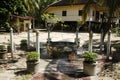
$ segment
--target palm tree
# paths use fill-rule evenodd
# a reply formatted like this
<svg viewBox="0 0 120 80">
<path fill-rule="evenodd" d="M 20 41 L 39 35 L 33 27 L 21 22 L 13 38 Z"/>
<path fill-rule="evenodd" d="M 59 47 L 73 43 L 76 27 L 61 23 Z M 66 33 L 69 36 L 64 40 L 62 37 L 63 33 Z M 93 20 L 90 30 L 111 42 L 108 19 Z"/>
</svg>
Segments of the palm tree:
<svg viewBox="0 0 120 80">
<path fill-rule="evenodd" d="M 88 24 L 89 32 L 89 44 L 88 51 L 91 52 L 92 52 L 92 44 L 93 38 L 92 40 L 93 36 L 93 33 L 91 27 L 91 20 L 92 12 L 91 7 L 95 6 L 96 5 L 92 5 L 96 3 L 94 0 L 88 0 L 87 4 L 84 6 L 83 10 L 82 23 L 83 25 L 85 23 L 88 13 L 89 15 L 89 26 Z"/>
<path fill-rule="evenodd" d="M 44 9 L 50 5 L 52 3 L 58 0 L 24 0 L 24 2 L 28 10 L 28 14 L 31 16 L 33 16 L 36 20 L 37 18 L 37 23 L 41 23 L 40 22 L 41 20 L 41 16 L 42 14 Z M 39 25 L 41 24 L 37 24 Z"/>
<path fill-rule="evenodd" d="M 104 36 L 105 38 L 105 34 L 109 31 L 110 28 L 111 30 L 111 24 L 113 20 L 113 19 L 116 15 L 116 13 L 120 13 L 119 8 L 120 10 L 120 4 L 119 6 L 120 0 L 95 0 L 99 2 L 97 3 L 103 3 L 100 5 L 106 5 L 104 6 L 108 7 L 108 14 L 107 19 L 108 17 L 107 25 L 104 30 Z"/>
<path fill-rule="evenodd" d="M 108 7 L 108 16 L 107 17 L 108 19 L 106 27 L 104 27 L 103 32 L 103 40 L 101 41 L 105 41 L 104 40 L 106 33 L 108 33 L 108 37 L 107 48 L 107 57 L 109 57 L 110 53 L 109 55 L 110 51 L 110 45 L 111 47 L 110 40 L 110 31 L 112 27 L 113 26 L 111 26 L 114 19 L 113 18 L 117 15 L 119 15 L 120 11 L 119 12 L 120 7 L 119 2 L 120 4 L 120 0 L 96 0 L 99 4 L 104 5 L 107 7 Z M 101 44 L 101 46 L 102 46 L 102 45 Z"/>
<path fill-rule="evenodd" d="M 34 18 L 33 21 L 33 30 L 35 27 L 34 28 L 35 23 L 35 15 L 34 17 L 35 13 L 35 9 L 36 5 L 34 4 L 36 4 L 36 0 L 24 0 L 24 3 L 27 9 L 27 14 L 28 16 L 32 16 Z"/>
<path fill-rule="evenodd" d="M 108 37 L 107 50 L 107 57 L 109 57 L 110 49 L 110 45 L 111 47 L 110 42 L 110 32 L 108 31 L 110 31 L 112 27 L 111 27 L 113 19 L 115 15 L 120 13 L 119 9 L 120 11 L 120 4 L 119 6 L 120 0 L 88 0 L 88 2 L 84 7 L 83 18 L 83 22 L 85 22 L 87 13 L 89 13 L 87 12 L 91 10 L 89 10 L 92 2 L 96 2 L 98 4 L 102 6 L 106 6 L 108 9 L 107 19 L 107 23 L 105 27 L 103 27 L 103 39 L 102 37 L 103 40 L 102 41 L 104 42 L 104 39 L 107 33 L 108 33 Z M 90 43 L 89 47 L 90 45 L 90 51 L 93 51 L 91 50 L 92 48 L 92 38 L 91 36 L 89 41 L 90 41 L 89 45 Z M 89 24 L 89 29 L 90 27 L 90 22 Z M 91 33 L 90 36 L 92 35 Z"/>
</svg>

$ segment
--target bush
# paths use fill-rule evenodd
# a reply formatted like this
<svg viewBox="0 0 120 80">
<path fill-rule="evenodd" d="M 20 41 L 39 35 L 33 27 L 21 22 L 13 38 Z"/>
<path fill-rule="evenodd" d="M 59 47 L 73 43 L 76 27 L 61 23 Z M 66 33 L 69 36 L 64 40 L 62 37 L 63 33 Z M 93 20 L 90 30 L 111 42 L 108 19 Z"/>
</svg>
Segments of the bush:
<svg viewBox="0 0 120 80">
<path fill-rule="evenodd" d="M 83 55 L 84 59 L 85 57 L 85 62 L 92 63 L 94 63 L 96 60 L 98 56 L 96 53 L 89 52 L 85 52 Z"/>
<path fill-rule="evenodd" d="M 117 50 L 115 51 L 120 51 L 120 43 L 115 45 L 114 44 L 114 48 Z"/>
<path fill-rule="evenodd" d="M 38 61 L 38 58 L 39 56 L 37 52 L 32 52 L 28 53 L 27 57 L 27 61 Z"/>
<path fill-rule="evenodd" d="M 5 50 L 5 46 L 4 45 L 0 45 L 0 50 Z"/>
<path fill-rule="evenodd" d="M 11 52 L 11 43 L 8 43 L 7 47 L 7 51 L 10 52 Z"/>
<path fill-rule="evenodd" d="M 27 43 L 27 41 L 28 40 L 25 39 L 21 40 L 21 43 Z"/>
<path fill-rule="evenodd" d="M 20 49 L 25 50 L 27 49 L 27 40 L 23 39 L 22 41 L 21 39 L 20 48 Z"/>
<path fill-rule="evenodd" d="M 7 59 L 7 54 L 6 56 L 7 51 L 6 47 L 4 46 L 6 45 L 0 45 L 0 59 Z"/>
<path fill-rule="evenodd" d="M 114 51 L 112 55 L 113 61 L 117 62 L 120 61 L 120 55 L 119 57 L 120 53 L 119 55 L 120 51 L 120 43 L 117 43 L 119 44 L 115 44 L 113 47 L 116 49 L 115 53 Z"/>
</svg>

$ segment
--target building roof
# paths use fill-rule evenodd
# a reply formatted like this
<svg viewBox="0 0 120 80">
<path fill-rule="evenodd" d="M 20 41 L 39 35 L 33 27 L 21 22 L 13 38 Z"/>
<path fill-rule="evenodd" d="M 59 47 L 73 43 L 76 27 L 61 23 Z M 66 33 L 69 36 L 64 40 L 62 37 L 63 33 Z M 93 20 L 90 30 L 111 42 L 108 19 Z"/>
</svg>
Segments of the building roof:
<svg viewBox="0 0 120 80">
<path fill-rule="evenodd" d="M 43 13 L 45 11 L 50 7 L 63 6 L 78 5 L 82 5 L 87 4 L 89 0 L 60 0 L 56 2 L 55 2 L 50 5 L 45 9 L 44 8 Z M 97 3 L 93 0 L 91 0 L 91 3 L 95 4 Z M 73 3 L 73 1 L 74 1 L 74 2 Z"/>
<path fill-rule="evenodd" d="M 105 9 L 106 12 L 107 8 L 106 6 L 102 6 L 99 4 L 94 0 L 61 0 L 59 1 L 58 1 L 54 3 L 53 3 L 50 5 L 45 9 L 42 11 L 44 12 L 49 8 L 51 7 L 64 6 L 77 5 L 84 5 L 89 3 L 90 4 L 94 4 L 95 7 L 99 8 L 99 10 L 101 10 Z M 88 1 L 89 1 L 89 2 L 88 3 Z"/>
<path fill-rule="evenodd" d="M 20 16 L 12 15 L 12 17 L 21 18 L 19 19 L 30 20 L 35 18 L 28 16 Z"/>
<path fill-rule="evenodd" d="M 57 2 L 52 4 L 52 5 L 49 6 L 63 6 L 74 5 L 78 5 L 85 4 L 90 0 L 78 0 L 73 2 L 72 0 L 61 0 Z M 91 3 L 96 3 L 94 2 L 93 2 Z"/>
</svg>

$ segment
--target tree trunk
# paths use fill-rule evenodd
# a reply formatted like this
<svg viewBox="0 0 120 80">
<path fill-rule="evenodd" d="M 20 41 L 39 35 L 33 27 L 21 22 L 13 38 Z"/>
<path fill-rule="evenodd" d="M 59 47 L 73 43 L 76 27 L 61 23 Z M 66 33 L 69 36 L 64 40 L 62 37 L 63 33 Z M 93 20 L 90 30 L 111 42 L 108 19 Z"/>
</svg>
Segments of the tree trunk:
<svg viewBox="0 0 120 80">
<path fill-rule="evenodd" d="M 103 43 L 105 38 L 105 37 L 108 32 L 111 28 L 111 19 L 112 21 L 111 17 L 109 17 L 107 23 L 103 28 Z M 107 46 L 105 43 L 104 46 Z M 105 51 L 105 48 L 104 49 Z"/>
</svg>

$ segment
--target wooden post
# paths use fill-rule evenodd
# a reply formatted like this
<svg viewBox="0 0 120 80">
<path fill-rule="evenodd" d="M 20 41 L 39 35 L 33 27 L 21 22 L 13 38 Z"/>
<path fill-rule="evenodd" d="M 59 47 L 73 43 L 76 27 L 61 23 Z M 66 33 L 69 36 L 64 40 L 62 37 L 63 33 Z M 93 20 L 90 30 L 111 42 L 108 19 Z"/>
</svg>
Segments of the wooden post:
<svg viewBox="0 0 120 80">
<path fill-rule="evenodd" d="M 110 53 L 111 42 L 110 38 L 111 34 L 111 30 L 109 30 L 108 35 L 107 48 L 107 56 L 109 59 Z"/>
<path fill-rule="evenodd" d="M 29 24 L 28 29 L 28 36 L 27 47 L 29 51 L 30 48 L 30 32 L 31 24 Z"/>
<path fill-rule="evenodd" d="M 77 25 L 76 31 L 76 35 L 75 42 L 78 48 L 79 45 L 79 41 L 78 36 L 79 29 Z"/>
<path fill-rule="evenodd" d="M 104 51 L 103 50 L 103 29 L 101 30 L 101 34 L 100 41 L 101 39 L 100 46 L 100 52 Z"/>
<path fill-rule="evenodd" d="M 92 48 L 93 40 L 93 34 L 92 29 L 89 33 L 89 52 L 92 52 Z"/>
<path fill-rule="evenodd" d="M 11 49 L 11 57 L 13 60 L 13 53 L 14 49 L 13 38 L 13 30 L 14 29 L 10 28 L 10 37 Z"/>
<path fill-rule="evenodd" d="M 40 56 L 40 49 L 39 36 L 39 31 L 37 29 L 36 34 L 36 52 L 37 52 L 39 56 L 38 57 L 39 60 Z"/>
<path fill-rule="evenodd" d="M 48 40 L 48 45 L 49 45 L 51 40 L 50 35 L 50 28 L 51 24 L 49 25 L 47 25 L 48 31 L 48 37 L 47 42 Z"/>
</svg>

